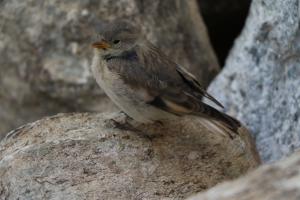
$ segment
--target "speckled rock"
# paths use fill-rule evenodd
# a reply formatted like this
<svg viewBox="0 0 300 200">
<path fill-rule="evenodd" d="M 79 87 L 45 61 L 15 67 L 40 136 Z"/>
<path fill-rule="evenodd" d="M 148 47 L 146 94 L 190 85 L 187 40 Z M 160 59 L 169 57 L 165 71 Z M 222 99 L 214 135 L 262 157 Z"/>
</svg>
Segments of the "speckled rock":
<svg viewBox="0 0 300 200">
<path fill-rule="evenodd" d="M 187 200 L 300 200 L 300 194 L 300 153 L 299 151 L 288 158 L 284 160 L 278 162 L 271 165 L 266 165 L 262 166 L 256 170 L 243 177 L 231 182 L 227 182 L 214 187 L 207 191 L 194 196 Z"/>
<path fill-rule="evenodd" d="M 122 130 L 118 128 L 112 118 L 120 122 L 126 118 L 117 113 L 105 114 L 62 114 L 46 118 L 24 126 L 11 132 L 0 143 L 0 199 L 62 199 L 69 200 L 84 199 L 103 199 L 107 200 L 130 199 L 184 199 L 192 194 L 208 188 L 222 181 L 235 178 L 251 169 L 257 167 L 259 160 L 255 148 L 248 132 L 243 128 L 239 129 L 239 134 L 232 140 L 229 136 L 216 133 L 205 127 L 201 118 L 191 116 L 183 118 L 179 121 L 166 123 L 162 126 L 153 125 L 143 126 L 139 125 L 123 126 Z"/>
<path fill-rule="evenodd" d="M 218 70 L 218 64 L 210 46 L 204 25 L 198 11 L 196 1 L 168 0 L 149 1 L 129 0 L 114 1 L 110 0 L 94 1 L 96 0 L 48 1 L 28 0 L 24 1 L 14 0 L 1 0 L 0 5 L 0 86 L 0 137 L 5 132 L 27 122 L 39 119 L 41 116 L 50 115 L 60 112 L 89 111 L 99 111 L 112 110 L 113 106 L 105 97 L 103 93 L 98 87 L 91 75 L 89 68 L 91 62 L 92 52 L 90 45 L 95 37 L 95 25 L 102 20 L 108 21 L 120 18 L 126 18 L 141 26 L 147 38 L 162 48 L 165 52 L 198 76 L 204 85 L 208 84 Z"/>
<path fill-rule="evenodd" d="M 298 0 L 257 0 L 252 3 L 250 13 L 246 25 L 241 35 L 237 40 L 224 69 L 216 79 L 209 87 L 209 92 L 222 102 L 226 107 L 228 112 L 235 116 L 247 125 L 254 134 L 259 151 L 264 161 L 273 161 L 289 154 L 300 147 L 300 74 L 300 11 L 300 5 Z"/>
</svg>

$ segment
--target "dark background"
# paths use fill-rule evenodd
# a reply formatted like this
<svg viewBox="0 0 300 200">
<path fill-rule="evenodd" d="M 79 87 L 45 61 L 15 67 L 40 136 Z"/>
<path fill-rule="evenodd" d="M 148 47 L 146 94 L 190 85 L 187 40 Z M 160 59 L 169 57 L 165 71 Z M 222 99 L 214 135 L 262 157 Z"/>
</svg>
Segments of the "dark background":
<svg viewBox="0 0 300 200">
<path fill-rule="evenodd" d="M 223 67 L 224 63 L 229 51 L 231 48 L 235 39 L 239 34 L 243 27 L 250 7 L 251 0 L 198 0 L 200 10 L 208 30 L 208 31 L 212 45 L 219 60 L 220 66 Z"/>
</svg>

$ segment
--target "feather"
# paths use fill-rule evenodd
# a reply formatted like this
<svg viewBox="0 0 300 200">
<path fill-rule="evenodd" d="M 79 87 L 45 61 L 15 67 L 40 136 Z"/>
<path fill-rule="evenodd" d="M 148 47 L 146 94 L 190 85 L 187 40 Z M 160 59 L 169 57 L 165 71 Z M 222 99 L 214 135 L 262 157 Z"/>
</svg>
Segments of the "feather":
<svg viewBox="0 0 300 200">
<path fill-rule="evenodd" d="M 194 76 L 183 68 L 182 69 L 179 65 L 176 69 L 183 79 L 188 84 L 193 88 L 197 90 L 202 96 L 207 98 L 213 102 L 217 105 L 222 108 L 224 108 L 224 106 L 218 101 L 208 93 L 207 93 L 196 79 L 195 76 Z"/>
</svg>

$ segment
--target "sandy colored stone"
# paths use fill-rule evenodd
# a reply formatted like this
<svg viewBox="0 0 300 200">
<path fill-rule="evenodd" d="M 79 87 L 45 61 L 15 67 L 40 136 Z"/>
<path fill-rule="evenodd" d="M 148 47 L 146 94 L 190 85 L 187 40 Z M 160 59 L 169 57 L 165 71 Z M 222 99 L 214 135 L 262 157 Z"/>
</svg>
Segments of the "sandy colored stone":
<svg viewBox="0 0 300 200">
<path fill-rule="evenodd" d="M 209 190 L 203 193 L 202 193 L 187 199 L 190 200 L 300 200 L 300 153 L 299 151 L 291 156 L 285 159 L 269 165 L 265 165 L 260 167 L 254 171 L 243 177 L 231 182 L 227 182 L 216 186 Z"/>
<path fill-rule="evenodd" d="M 235 178 L 258 166 L 259 160 L 251 139 L 246 129 L 241 128 L 239 134 L 235 136 L 233 140 L 227 135 L 212 132 L 203 126 L 203 120 L 198 117 L 189 116 L 175 122 L 170 122 L 163 125 L 131 126 L 135 131 L 119 129 L 111 119 L 124 120 L 124 116 L 118 113 L 105 113 L 101 114 L 60 114 L 31 123 L 11 132 L 0 143 L 0 199 L 86 199 L 183 199 L 195 193 L 209 188 L 222 181 Z"/>
</svg>

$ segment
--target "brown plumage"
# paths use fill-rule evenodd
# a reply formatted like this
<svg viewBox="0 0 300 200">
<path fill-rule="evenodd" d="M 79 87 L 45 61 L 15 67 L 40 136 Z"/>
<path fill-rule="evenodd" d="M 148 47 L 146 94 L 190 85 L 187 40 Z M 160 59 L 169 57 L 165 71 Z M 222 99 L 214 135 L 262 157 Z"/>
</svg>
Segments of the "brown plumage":
<svg viewBox="0 0 300 200">
<path fill-rule="evenodd" d="M 160 120 L 168 118 L 168 114 L 178 116 L 190 114 L 199 116 L 221 122 L 226 127 L 233 131 L 237 130 L 240 124 L 237 120 L 204 103 L 202 98 L 207 98 L 218 106 L 223 107 L 217 100 L 207 93 L 192 74 L 174 62 L 156 47 L 146 40 L 141 37 L 139 33 L 127 23 L 117 24 L 106 26 L 102 32 L 102 40 L 93 44 L 96 49 L 93 65 L 93 71 L 97 81 L 104 90 L 118 106 L 130 116 L 136 120 L 142 122 Z M 108 77 L 113 76 L 114 78 Z"/>
</svg>

